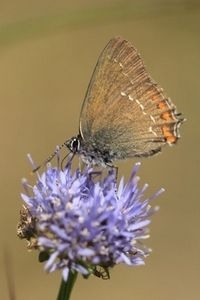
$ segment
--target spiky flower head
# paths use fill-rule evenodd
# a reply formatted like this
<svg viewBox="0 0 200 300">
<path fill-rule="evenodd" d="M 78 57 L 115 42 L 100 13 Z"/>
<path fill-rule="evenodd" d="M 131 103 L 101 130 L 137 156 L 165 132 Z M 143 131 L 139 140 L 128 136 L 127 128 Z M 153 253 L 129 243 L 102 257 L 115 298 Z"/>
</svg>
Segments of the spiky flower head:
<svg viewBox="0 0 200 300">
<path fill-rule="evenodd" d="M 67 280 L 69 271 L 77 271 L 87 278 L 91 273 L 104 279 L 109 278 L 109 269 L 117 264 L 125 264 L 133 266 L 144 264 L 144 258 L 152 251 L 143 245 L 142 241 L 150 236 L 148 227 L 151 221 L 150 218 L 153 213 L 157 211 L 158 207 L 151 207 L 150 201 L 161 193 L 164 189 L 161 189 L 150 198 L 144 200 L 144 193 L 147 187 L 146 183 L 142 188 L 138 187 L 139 178 L 136 174 L 140 165 L 139 163 L 135 164 L 129 180 L 125 185 L 123 177 L 117 187 L 115 170 L 111 168 L 104 177 L 102 172 L 95 173 L 91 167 L 85 167 L 83 171 L 79 169 L 72 171 L 71 166 L 71 161 L 69 160 L 64 170 L 59 167 L 53 167 L 49 164 L 46 169 L 40 176 L 37 171 L 37 181 L 33 186 L 28 184 L 27 180 L 22 180 L 26 192 L 22 194 L 22 198 L 25 203 L 21 211 L 18 227 L 18 236 L 27 240 L 29 249 L 35 249 L 39 250 L 39 257 L 40 261 L 46 261 L 45 269 L 50 272 L 57 270 L 61 270 L 64 280 Z"/>
</svg>

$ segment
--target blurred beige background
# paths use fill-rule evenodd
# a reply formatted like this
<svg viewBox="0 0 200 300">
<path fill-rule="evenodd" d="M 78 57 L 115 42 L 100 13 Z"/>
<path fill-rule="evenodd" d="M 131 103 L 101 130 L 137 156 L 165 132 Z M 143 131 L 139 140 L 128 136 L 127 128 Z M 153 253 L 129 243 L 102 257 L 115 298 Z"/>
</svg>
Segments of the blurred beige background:
<svg viewBox="0 0 200 300">
<path fill-rule="evenodd" d="M 152 76 L 164 89 L 187 119 L 181 130 L 182 138 L 174 148 L 166 147 L 161 155 L 143 160 L 140 175 L 143 183 L 148 182 L 150 186 L 149 193 L 163 186 L 167 192 L 154 202 L 162 208 L 153 219 L 150 239 L 146 242 L 153 250 L 144 267 L 133 268 L 122 266 L 113 269 L 110 281 L 104 281 L 97 278 L 86 280 L 79 278 L 71 299 L 132 299 L 137 300 L 150 299 L 167 300 L 171 299 L 194 300 L 200 299 L 200 263 L 199 259 L 200 247 L 199 231 L 200 227 L 200 200 L 197 191 L 199 179 L 200 143 L 200 97 L 199 93 L 200 75 L 200 1 L 135 0 L 131 1 L 81 0 L 72 1 L 30 0 L 6 1 L 0 0 L 0 130 L 1 154 L 0 158 L 1 174 L 1 201 L 0 218 L 1 240 L 0 265 L 0 299 L 9 300 L 5 267 L 5 251 L 9 259 L 11 267 L 10 281 L 15 280 L 15 292 L 17 299 L 43 299 L 54 300 L 56 296 L 60 280 L 60 273 L 46 274 L 42 265 L 38 263 L 36 253 L 27 253 L 25 242 L 18 240 L 15 229 L 19 218 L 19 210 L 22 203 L 20 197 L 22 177 L 29 177 L 30 168 L 25 155 L 30 152 L 36 161 L 40 162 L 54 150 L 55 146 L 78 132 L 79 112 L 90 77 L 99 54 L 110 38 L 116 35 L 120 35 L 133 42 L 141 54 Z M 134 161 L 120 163 L 120 175 L 124 174 L 128 177 Z"/>
</svg>

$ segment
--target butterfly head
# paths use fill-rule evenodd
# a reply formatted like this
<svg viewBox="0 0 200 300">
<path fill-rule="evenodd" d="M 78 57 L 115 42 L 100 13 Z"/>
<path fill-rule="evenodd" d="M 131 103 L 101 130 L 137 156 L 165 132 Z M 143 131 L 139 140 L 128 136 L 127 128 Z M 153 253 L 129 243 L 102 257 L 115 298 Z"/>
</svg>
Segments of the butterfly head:
<svg viewBox="0 0 200 300">
<path fill-rule="evenodd" d="M 80 152 L 81 146 L 81 137 L 79 134 L 78 136 L 72 137 L 72 138 L 68 140 L 64 143 L 65 145 L 70 151 L 71 152 L 75 154 Z"/>
</svg>

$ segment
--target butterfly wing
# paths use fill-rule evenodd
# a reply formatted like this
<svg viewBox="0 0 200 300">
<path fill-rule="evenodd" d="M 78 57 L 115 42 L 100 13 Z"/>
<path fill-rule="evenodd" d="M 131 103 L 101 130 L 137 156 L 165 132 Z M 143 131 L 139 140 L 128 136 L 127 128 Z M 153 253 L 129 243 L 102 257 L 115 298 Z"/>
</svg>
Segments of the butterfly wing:
<svg viewBox="0 0 200 300">
<path fill-rule="evenodd" d="M 139 54 L 132 44 L 119 37 L 111 39 L 101 54 L 99 58 L 87 90 L 80 117 L 80 133 L 85 143 L 87 143 L 98 149 L 103 149 L 115 155 L 117 159 L 138 156 L 148 156 L 160 151 L 161 147 L 167 143 L 172 144 L 176 142 L 179 136 L 178 132 L 178 128 L 183 119 L 176 112 L 175 106 L 164 94 L 162 90 L 150 77 Z"/>
</svg>

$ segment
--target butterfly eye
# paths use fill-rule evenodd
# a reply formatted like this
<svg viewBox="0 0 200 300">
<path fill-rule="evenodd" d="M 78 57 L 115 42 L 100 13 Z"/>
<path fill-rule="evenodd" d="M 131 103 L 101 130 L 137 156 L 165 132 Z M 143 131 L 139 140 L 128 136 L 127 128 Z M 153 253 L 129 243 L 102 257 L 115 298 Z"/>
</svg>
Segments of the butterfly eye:
<svg viewBox="0 0 200 300">
<path fill-rule="evenodd" d="M 70 150 L 74 153 L 78 152 L 80 148 L 80 142 L 77 137 L 73 138 L 72 137 L 70 144 Z"/>
</svg>

